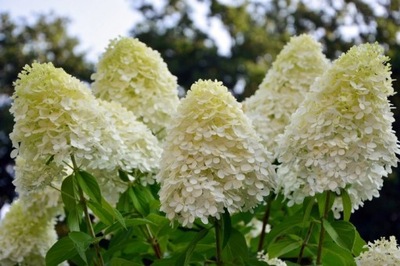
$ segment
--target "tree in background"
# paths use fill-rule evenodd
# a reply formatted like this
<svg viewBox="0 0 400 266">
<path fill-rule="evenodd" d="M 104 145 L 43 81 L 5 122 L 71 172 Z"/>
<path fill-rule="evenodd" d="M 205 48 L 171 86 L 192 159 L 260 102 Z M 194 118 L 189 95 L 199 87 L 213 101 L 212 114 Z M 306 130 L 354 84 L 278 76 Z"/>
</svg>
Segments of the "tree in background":
<svg viewBox="0 0 400 266">
<path fill-rule="evenodd" d="M 56 16 L 52 14 L 48 15 L 41 14 L 31 23 L 24 20 L 18 21 L 14 21 L 8 14 L 4 13 L 0 15 L 0 122 L 0 208 L 6 201 L 10 201 L 14 196 L 14 189 L 11 183 L 13 174 L 12 170 L 14 163 L 10 157 L 11 147 L 11 143 L 8 136 L 12 130 L 13 124 L 13 120 L 8 110 L 10 106 L 10 102 L 7 97 L 13 93 L 13 82 L 17 79 L 17 75 L 25 64 L 30 64 L 35 61 L 42 62 L 52 62 L 55 66 L 64 68 L 68 72 L 82 80 L 89 81 L 91 73 L 93 72 L 93 66 L 85 61 L 85 52 L 78 52 L 76 48 L 79 43 L 78 39 L 70 36 L 67 31 L 68 19 Z"/>
<path fill-rule="evenodd" d="M 161 3 L 159 1 L 142 0 L 133 2 L 133 8 L 143 15 L 142 21 L 132 29 L 131 34 L 160 52 L 167 63 L 172 73 L 178 77 L 178 82 L 186 91 L 198 79 L 217 79 L 223 82 L 234 94 L 241 101 L 255 92 L 278 53 L 291 36 L 307 33 L 313 34 L 324 47 L 324 51 L 328 58 L 334 59 L 355 44 L 367 42 L 378 42 L 385 47 L 386 53 L 391 59 L 393 84 L 396 91 L 400 86 L 400 0 L 385 1 L 347 0 L 338 1 L 334 0 L 312 1 L 298 0 L 236 0 L 232 1 L 218 0 L 166 0 Z M 376 239 L 380 235 L 388 236 L 393 233 L 400 237 L 400 209 L 398 193 L 400 182 L 396 172 L 386 182 L 379 198 L 367 203 L 352 216 L 353 221 L 359 224 L 360 231 L 366 240 Z M 395 132 L 400 132 L 400 120 L 399 111 L 394 110 L 396 121 L 394 125 Z M 218 44 L 221 40 L 229 47 L 228 51 L 220 52 Z M 395 106 L 400 106 L 400 97 L 396 94 L 391 100 Z M 214 33 L 214 28 L 220 28 L 219 34 Z"/>
</svg>

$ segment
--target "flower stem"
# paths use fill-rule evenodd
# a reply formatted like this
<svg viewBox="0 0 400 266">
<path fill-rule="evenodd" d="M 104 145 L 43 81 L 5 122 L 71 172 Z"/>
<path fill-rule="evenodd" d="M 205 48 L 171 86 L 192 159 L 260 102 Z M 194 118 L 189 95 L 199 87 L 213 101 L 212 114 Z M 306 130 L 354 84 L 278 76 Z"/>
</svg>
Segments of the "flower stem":
<svg viewBox="0 0 400 266">
<path fill-rule="evenodd" d="M 221 241 L 222 233 L 220 221 L 217 219 L 215 219 L 214 225 L 215 229 L 216 243 L 216 264 L 217 266 L 221 266 L 223 265 L 222 258 L 222 245 Z"/>
<path fill-rule="evenodd" d="M 324 219 L 326 219 L 328 214 L 329 209 L 330 197 L 331 192 L 330 191 L 326 191 L 326 198 L 325 202 L 324 211 L 323 215 L 320 220 L 321 222 L 321 227 L 319 240 L 317 254 L 317 259 L 316 263 L 317 265 L 321 265 L 323 243 L 325 235 L 325 231 L 323 223 Z"/>
<path fill-rule="evenodd" d="M 297 260 L 297 264 L 300 264 L 303 257 L 305 248 L 307 245 L 310 238 L 311 234 L 312 231 L 314 226 L 314 222 L 310 222 L 310 226 L 309 227 L 305 238 L 302 244 L 299 255 Z"/>
<path fill-rule="evenodd" d="M 271 194 L 268 196 L 266 209 L 264 214 L 262 228 L 260 237 L 258 245 L 258 252 L 262 251 L 263 249 L 266 232 L 266 227 L 268 223 L 270 215 L 271 206 L 273 199 L 274 195 Z"/>
<path fill-rule="evenodd" d="M 86 201 L 82 188 L 78 185 L 78 191 L 80 199 L 80 204 L 82 205 L 86 222 L 88 229 L 89 233 L 93 239 L 96 238 L 96 237 L 90 217 Z M 99 244 L 96 240 L 93 244 L 95 248 L 97 257 L 98 257 L 98 264 L 94 265 L 104 266 L 104 262 L 101 253 Z M 74 156 L 71 156 L 72 164 L 73 162 L 74 171 L 78 171 L 79 169 L 76 163 Z"/>
</svg>

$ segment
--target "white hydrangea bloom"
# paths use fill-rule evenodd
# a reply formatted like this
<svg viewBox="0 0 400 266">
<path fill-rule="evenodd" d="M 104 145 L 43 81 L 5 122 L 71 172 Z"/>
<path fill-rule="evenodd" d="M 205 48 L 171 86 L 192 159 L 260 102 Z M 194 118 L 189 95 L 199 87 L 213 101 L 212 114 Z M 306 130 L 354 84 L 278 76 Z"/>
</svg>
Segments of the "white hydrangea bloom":
<svg viewBox="0 0 400 266">
<path fill-rule="evenodd" d="M 161 152 L 158 140 L 143 123 L 136 121 L 136 117 L 130 112 L 118 104 L 99 100 L 93 96 L 87 86 L 51 64 L 42 64 L 34 63 L 32 67 L 26 66 L 15 83 L 14 102 L 11 109 L 15 122 L 14 129 L 10 136 L 16 149 L 13 155 L 17 156 L 16 177 L 15 184 L 19 193 L 28 193 L 32 190 L 43 187 L 54 180 L 58 181 L 65 176 L 63 169 L 73 154 L 79 166 L 85 169 L 96 169 L 111 172 L 119 168 L 128 171 L 139 169 L 144 172 L 153 171 L 158 168 L 158 162 Z"/>
<path fill-rule="evenodd" d="M 367 246 L 368 250 L 362 253 L 356 258 L 356 262 L 358 266 L 396 266 L 400 265 L 400 249 L 394 236 L 390 236 L 389 241 L 382 237 L 380 240 L 376 240 L 373 244 L 369 242 Z"/>
<path fill-rule="evenodd" d="M 120 102 L 123 106 L 130 110 L 156 134 L 160 137 L 164 136 L 166 132 L 162 132 L 171 121 L 171 116 L 176 110 L 179 103 L 178 92 L 177 78 L 170 73 L 165 63 L 158 52 L 148 47 L 137 39 L 125 37 L 112 40 L 97 64 L 97 70 L 92 76 L 93 82 L 92 87 L 95 95 L 104 100 Z"/>
<path fill-rule="evenodd" d="M 32 189 L 49 184 L 57 175 L 56 171 L 63 168 L 73 153 L 79 163 L 85 162 L 89 167 L 104 169 L 112 168 L 116 163 L 112 153 L 116 146 L 115 133 L 109 125 L 110 123 L 102 113 L 99 103 L 84 84 L 69 75 L 59 68 L 55 68 L 51 63 L 45 64 L 34 63 L 31 67 L 26 65 L 19 75 L 19 79 L 15 82 L 15 92 L 13 96 L 14 101 L 10 110 L 14 117 L 15 122 L 13 131 L 10 135 L 14 147 L 13 156 L 22 156 L 27 163 L 22 163 L 16 170 L 16 185 L 23 185 L 21 191 Z M 41 171 L 45 168 L 54 170 L 49 173 Z M 38 170 L 30 175 L 26 174 L 34 168 Z M 19 177 L 28 179 L 19 181 Z M 34 174 L 38 179 L 31 178 Z M 60 170 L 60 176 L 65 174 Z M 46 167 L 45 162 L 50 162 Z"/>
<path fill-rule="evenodd" d="M 396 156 L 399 152 L 398 142 L 391 125 L 394 120 L 388 97 L 394 93 L 391 82 L 390 71 L 390 65 L 386 63 L 389 59 L 383 55 L 383 49 L 377 44 L 363 44 L 352 48 L 345 54 L 339 57 L 327 71 L 313 84 L 310 92 L 292 118 L 279 142 L 279 148 L 281 165 L 278 170 L 278 178 L 282 192 L 290 200 L 289 204 L 301 203 L 305 197 L 310 196 L 330 190 L 339 194 L 341 189 L 346 189 L 350 196 L 354 211 L 365 201 L 379 196 L 379 190 L 383 182 L 382 178 L 391 173 L 391 167 L 398 165 Z M 339 211 L 343 208 L 339 197 L 333 209 Z"/>
<path fill-rule="evenodd" d="M 19 265 L 36 266 L 45 265 L 45 256 L 50 247 L 57 241 L 57 235 L 54 228 L 55 220 L 46 215 L 38 216 L 35 212 L 38 208 L 26 208 L 21 200 L 14 201 L 6 215 L 0 222 L 0 265 L 8 266 Z"/>
<path fill-rule="evenodd" d="M 170 220 L 177 220 L 184 226 L 191 226 L 196 218 L 200 218 L 203 223 L 208 223 L 208 217 L 214 217 L 219 219 L 225 208 L 231 213 L 250 210 L 263 200 L 275 186 L 275 172 L 270 162 L 269 154 L 262 145 L 248 118 L 243 113 L 241 106 L 222 84 L 221 82 L 205 81 L 201 80 L 193 84 L 185 99 L 182 100 L 177 112 L 168 130 L 157 180 L 161 183 L 160 196 L 161 210 L 165 212 Z"/>
<path fill-rule="evenodd" d="M 290 120 L 290 116 L 294 113 L 304 98 L 305 94 L 309 91 L 310 87 L 316 78 L 320 76 L 330 64 L 322 52 L 321 44 L 316 41 L 309 35 L 304 34 L 296 37 L 292 37 L 279 54 L 254 95 L 246 99 L 243 103 L 243 108 L 246 115 L 250 117 L 255 129 L 262 139 L 264 146 L 275 153 L 277 146 L 277 136 L 283 133 L 285 126 L 289 124 Z"/>
</svg>

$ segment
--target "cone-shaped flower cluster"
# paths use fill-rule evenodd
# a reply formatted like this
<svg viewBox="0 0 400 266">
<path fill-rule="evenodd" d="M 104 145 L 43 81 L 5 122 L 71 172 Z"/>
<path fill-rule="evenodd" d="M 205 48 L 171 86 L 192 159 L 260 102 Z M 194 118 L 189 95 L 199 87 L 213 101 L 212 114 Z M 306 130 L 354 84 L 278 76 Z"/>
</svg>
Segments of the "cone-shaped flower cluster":
<svg viewBox="0 0 400 266">
<path fill-rule="evenodd" d="M 352 48 L 345 54 L 339 57 L 327 71 L 312 86 L 311 91 L 294 115 L 279 142 L 280 162 L 282 163 L 278 170 L 279 183 L 283 194 L 290 199 L 290 203 L 301 203 L 305 197 L 314 195 L 329 190 L 340 194 L 342 189 L 346 189 L 352 201 L 353 210 L 358 208 L 363 202 L 379 195 L 378 191 L 382 185 L 382 177 L 387 176 L 391 171 L 391 167 L 398 165 L 396 156 L 399 152 L 397 139 L 392 129 L 393 115 L 388 97 L 394 93 L 391 82 L 390 67 L 387 63 L 388 58 L 382 55 L 383 49 L 377 44 L 363 44 Z M 342 210 L 342 203 L 338 198 L 333 209 Z"/>
<path fill-rule="evenodd" d="M 14 201 L 5 216 L 0 222 L 0 265 L 10 266 L 15 265 L 45 265 L 45 256 L 50 247 L 57 241 L 57 235 L 54 228 L 56 215 L 61 213 L 60 194 L 58 191 L 52 188 L 48 188 L 44 191 L 39 193 L 37 192 L 31 193 L 29 198 L 22 198 Z"/>
<path fill-rule="evenodd" d="M 156 178 L 161 184 L 160 192 L 161 210 L 165 212 L 170 220 L 176 219 L 184 226 L 191 226 L 196 218 L 200 218 L 203 223 L 207 223 L 209 217 L 219 218 L 225 207 L 229 213 L 251 210 L 267 196 L 275 184 L 275 173 L 268 154 L 261 143 L 249 120 L 242 111 L 241 106 L 220 82 L 206 81 L 200 80 L 193 85 L 187 95 L 182 101 L 174 118 L 174 123 L 168 128 L 159 173 Z"/>
<path fill-rule="evenodd" d="M 107 101 L 115 101 L 119 102 L 126 108 L 130 110 L 156 134 L 160 137 L 164 136 L 166 132 L 162 132 L 171 121 L 171 116 L 176 110 L 178 103 L 179 105 L 177 78 L 170 73 L 165 63 L 158 52 L 148 47 L 137 39 L 131 38 L 120 38 L 112 40 L 97 65 L 97 72 L 92 75 L 93 82 L 92 87 L 96 96 Z"/>
<path fill-rule="evenodd" d="M 57 177 L 61 178 L 66 175 L 62 170 L 73 154 L 78 164 L 89 169 L 99 169 L 109 171 L 114 171 L 119 168 L 129 171 L 137 168 L 143 171 L 152 171 L 158 167 L 157 163 L 161 152 L 157 138 L 130 112 L 120 106 L 97 100 L 83 83 L 50 64 L 41 64 L 35 63 L 31 66 L 26 66 L 15 83 L 14 103 L 11 108 L 15 123 L 13 131 L 10 136 L 16 149 L 13 155 L 22 158 L 17 160 L 16 175 L 15 183 L 20 194 L 48 184 Z"/>
<path fill-rule="evenodd" d="M 255 129 L 262 139 L 264 146 L 274 153 L 277 147 L 277 136 L 283 133 L 285 126 L 289 124 L 291 115 L 296 111 L 310 87 L 317 77 L 321 76 L 324 71 L 330 64 L 322 52 L 321 44 L 316 41 L 310 36 L 304 34 L 290 39 L 278 56 L 254 95 L 246 99 L 243 104 L 243 108 L 246 114 L 251 119 Z"/>
<path fill-rule="evenodd" d="M 397 244 L 396 237 L 392 236 L 387 240 L 383 238 L 377 240 L 373 243 L 368 243 L 368 250 L 360 254 L 356 259 L 357 266 L 369 266 L 396 265 L 400 265 L 400 249 Z"/>
</svg>

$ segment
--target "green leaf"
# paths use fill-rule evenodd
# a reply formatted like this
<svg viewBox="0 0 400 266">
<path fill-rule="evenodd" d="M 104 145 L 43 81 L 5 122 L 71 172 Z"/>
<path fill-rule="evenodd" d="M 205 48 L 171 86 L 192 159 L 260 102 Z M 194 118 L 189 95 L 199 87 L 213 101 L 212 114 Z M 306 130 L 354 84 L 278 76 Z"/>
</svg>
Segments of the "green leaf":
<svg viewBox="0 0 400 266">
<path fill-rule="evenodd" d="M 225 211 L 222 215 L 222 230 L 223 234 L 222 239 L 222 249 L 225 247 L 229 240 L 232 228 L 231 219 L 229 212 L 225 209 Z"/>
<path fill-rule="evenodd" d="M 48 266 L 56 266 L 65 261 L 72 258 L 77 255 L 77 252 L 75 248 L 74 242 L 68 237 L 64 237 L 57 241 L 48 251 L 45 258 L 46 264 Z"/>
<path fill-rule="evenodd" d="M 153 197 L 151 193 L 148 189 L 148 187 L 136 186 L 134 186 L 129 189 L 129 195 L 132 201 L 134 207 L 138 212 L 140 214 L 144 217 L 148 215 L 150 212 L 150 208 L 149 204 L 153 199 Z"/>
<path fill-rule="evenodd" d="M 90 244 L 92 243 L 93 239 L 91 236 L 83 232 L 70 232 L 68 235 L 69 238 L 73 241 L 75 248 L 77 251 L 79 255 L 86 264 L 88 264 L 86 255 L 85 253 Z"/>
<path fill-rule="evenodd" d="M 296 228 L 302 228 L 303 226 L 303 217 L 302 217 L 298 215 L 293 217 L 293 216 L 288 219 L 286 219 L 282 222 L 272 228 L 272 229 L 266 236 L 265 241 L 267 244 L 267 250 L 269 245 L 274 242 L 277 238 L 286 234 Z"/>
<path fill-rule="evenodd" d="M 328 220 L 324 219 L 323 220 L 323 226 L 325 230 L 336 244 L 345 249 L 349 249 L 346 245 L 346 244 L 341 238 L 336 231 L 332 226 Z"/>
<path fill-rule="evenodd" d="M 351 253 L 346 249 L 339 246 L 332 242 L 328 243 L 330 242 L 324 244 L 322 251 L 322 265 L 327 266 L 335 266 L 339 265 L 354 266 L 356 265 L 354 258 Z"/>
<path fill-rule="evenodd" d="M 89 173 L 85 171 L 80 170 L 75 173 L 75 175 L 79 185 L 83 191 L 89 198 L 90 199 L 98 203 L 101 203 L 102 199 L 100 188 L 96 180 L 96 178 Z"/>
<path fill-rule="evenodd" d="M 233 263 L 233 265 L 243 264 L 243 260 L 247 260 L 249 256 L 249 252 L 246 241 L 242 233 L 237 230 L 233 228 L 231 231 L 230 237 L 228 242 L 226 246 L 223 250 L 223 261 L 229 263 Z"/>
<path fill-rule="evenodd" d="M 118 170 L 118 174 L 121 180 L 125 182 L 129 182 L 130 180 L 127 173 L 124 171 L 120 169 Z"/>
<path fill-rule="evenodd" d="M 199 231 L 195 237 L 189 244 L 185 250 L 184 253 L 179 256 L 176 262 L 176 264 L 177 266 L 184 265 L 184 266 L 189 265 L 192 255 L 198 242 L 206 236 L 209 230 L 210 229 L 204 229 L 200 231 Z"/>
<path fill-rule="evenodd" d="M 349 221 L 351 215 L 351 211 L 352 207 L 351 200 L 349 194 L 348 194 L 346 189 L 342 189 L 341 192 L 342 201 L 343 207 L 343 220 L 345 221 Z"/>
<path fill-rule="evenodd" d="M 367 243 L 362 239 L 354 225 L 349 222 L 343 221 L 336 221 L 331 224 L 335 229 L 338 234 L 344 242 L 345 243 L 347 248 L 352 251 L 354 257 L 358 256 L 363 250 L 364 252 L 364 247 Z"/>
<path fill-rule="evenodd" d="M 138 263 L 134 262 L 121 258 L 112 258 L 110 264 L 110 266 L 143 266 L 143 264 L 142 263 Z"/>
<path fill-rule="evenodd" d="M 82 220 L 83 215 L 83 211 L 80 205 L 76 205 L 76 208 L 75 208 L 71 210 L 67 213 L 67 224 L 70 231 L 80 231 L 80 224 Z"/>
<path fill-rule="evenodd" d="M 112 225 L 114 221 L 114 211 L 112 210 L 110 214 L 110 211 L 108 209 L 104 208 L 103 207 L 102 205 L 97 202 L 90 200 L 86 202 L 88 206 L 93 212 L 104 224 L 108 225 Z"/>
<path fill-rule="evenodd" d="M 68 175 L 70 176 L 66 177 L 62 183 L 61 188 L 61 195 L 63 203 L 67 211 L 70 211 L 76 208 L 77 203 L 78 203 L 75 191 L 74 180 L 73 175 Z"/>
<path fill-rule="evenodd" d="M 275 242 L 268 247 L 268 253 L 271 258 L 280 257 L 292 251 L 301 247 L 302 243 L 301 241 L 296 240 L 288 238 L 286 239 L 280 240 L 276 242 Z"/>
</svg>

